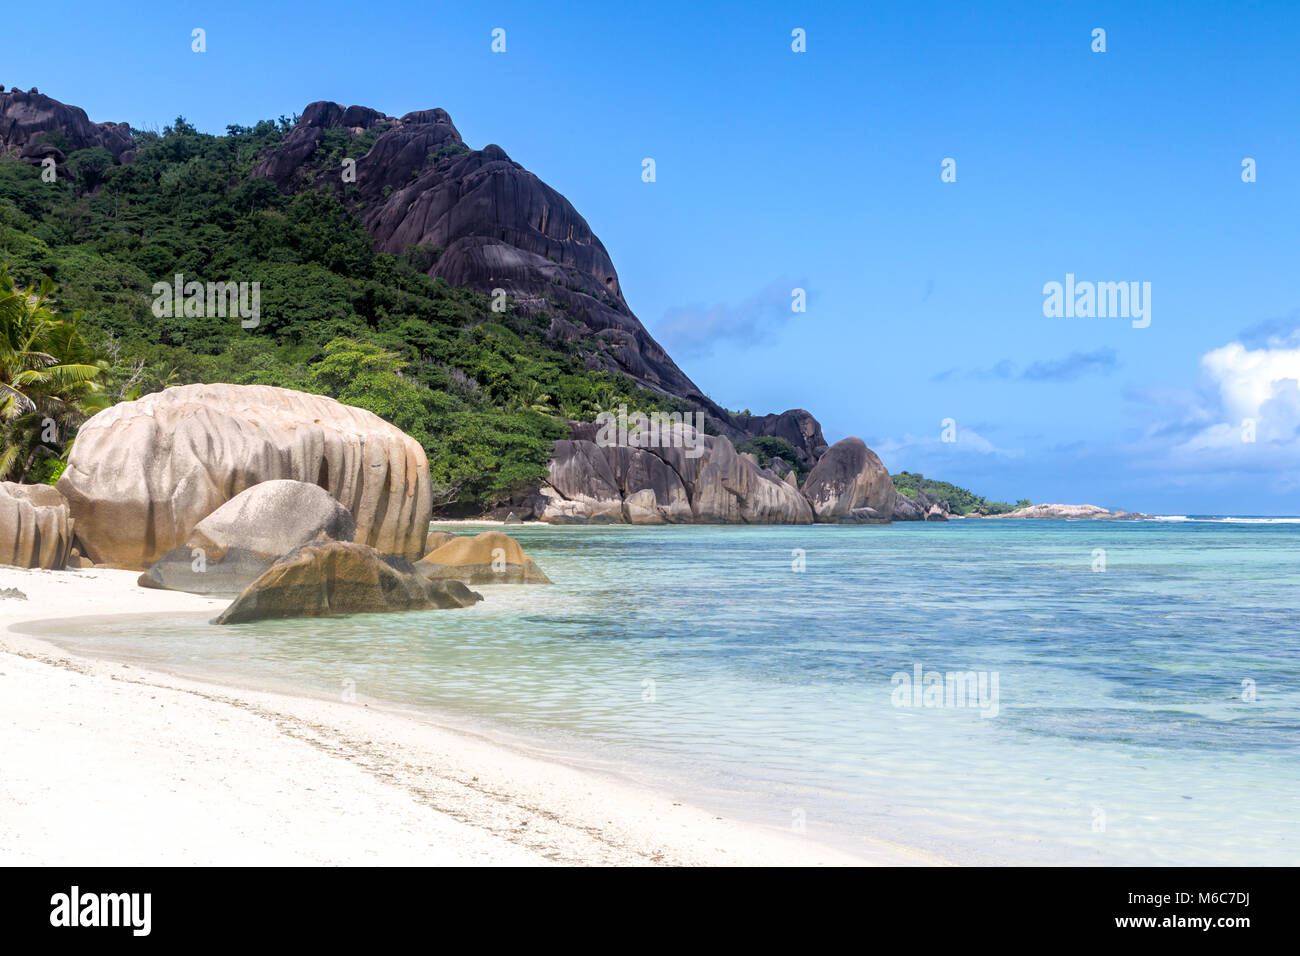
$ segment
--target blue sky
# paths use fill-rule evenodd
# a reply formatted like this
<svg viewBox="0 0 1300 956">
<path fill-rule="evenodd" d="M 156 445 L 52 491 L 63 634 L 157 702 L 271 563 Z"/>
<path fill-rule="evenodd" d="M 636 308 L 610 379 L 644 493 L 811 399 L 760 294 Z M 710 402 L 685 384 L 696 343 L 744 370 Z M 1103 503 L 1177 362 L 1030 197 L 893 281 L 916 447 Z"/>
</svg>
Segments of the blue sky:
<svg viewBox="0 0 1300 956">
<path fill-rule="evenodd" d="M 93 119 L 160 127 L 179 114 L 206 131 L 296 112 L 319 98 L 400 113 L 443 106 L 472 147 L 495 143 L 573 201 L 611 252 L 629 304 L 685 370 L 721 405 L 758 412 L 804 406 L 818 416 L 830 440 L 858 434 L 895 470 L 923 471 L 995 498 L 1092 503 L 1164 513 L 1300 514 L 1300 271 L 1295 233 L 1300 217 L 1300 4 L 1159 4 L 776 3 L 535 4 L 315 3 L 303 8 L 237 1 L 176 7 L 148 0 L 128 7 L 19 5 L 5 13 L 10 37 L 49 37 L 48 43 L 6 43 L 0 81 L 84 107 Z M 1070 273 L 1082 280 L 1151 282 L 1151 325 L 1135 329 L 1126 318 L 1045 318 L 1043 286 Z M 807 288 L 807 312 L 790 311 L 790 289 Z M 208 53 L 191 53 L 190 30 L 206 29 Z M 491 30 L 506 29 L 506 53 L 491 53 Z M 957 182 L 941 183 L 941 160 L 956 160 Z M 791 52 L 792 29 L 806 30 L 807 53 Z M 657 182 L 641 181 L 642 158 L 656 159 Z M 1241 182 L 1243 158 L 1257 161 L 1257 182 Z M 1091 51 L 1093 29 L 1106 29 L 1106 53 Z M 955 420 L 957 441 L 941 441 L 943 419 Z"/>
</svg>

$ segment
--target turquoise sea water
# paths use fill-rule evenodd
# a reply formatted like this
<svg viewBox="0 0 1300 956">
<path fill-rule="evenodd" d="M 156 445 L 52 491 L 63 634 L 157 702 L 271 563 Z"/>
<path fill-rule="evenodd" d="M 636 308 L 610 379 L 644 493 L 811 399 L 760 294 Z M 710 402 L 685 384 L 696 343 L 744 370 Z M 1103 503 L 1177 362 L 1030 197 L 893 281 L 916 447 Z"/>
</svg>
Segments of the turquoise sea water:
<svg viewBox="0 0 1300 956">
<path fill-rule="evenodd" d="M 1296 522 L 1188 522 L 975 521 L 878 527 L 520 527 L 508 529 L 556 582 L 553 586 L 479 588 L 488 600 L 469 610 L 265 623 L 220 628 L 198 621 L 112 624 L 62 642 L 69 646 L 192 672 L 211 669 L 310 688 L 429 708 L 487 730 L 502 729 L 539 749 L 624 774 L 704 805 L 852 848 L 872 836 L 931 851 L 958 862 L 1189 864 L 1296 864 L 1300 856 L 1300 529 Z M 925 699 L 895 692 L 894 674 L 912 674 L 975 672 L 997 688 L 996 717 L 974 706 L 919 706 Z"/>
</svg>

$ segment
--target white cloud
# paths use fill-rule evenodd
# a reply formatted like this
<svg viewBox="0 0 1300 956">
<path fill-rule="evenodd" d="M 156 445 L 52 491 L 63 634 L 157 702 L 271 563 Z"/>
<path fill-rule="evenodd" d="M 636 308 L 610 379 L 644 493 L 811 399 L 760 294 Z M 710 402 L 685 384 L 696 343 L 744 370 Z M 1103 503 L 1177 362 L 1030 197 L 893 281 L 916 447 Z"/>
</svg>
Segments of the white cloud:
<svg viewBox="0 0 1300 956">
<path fill-rule="evenodd" d="M 1189 451 L 1211 448 L 1240 447 L 1243 443 L 1243 422 L 1254 421 L 1255 442 L 1295 443 L 1300 432 L 1300 348 L 1272 347 L 1248 349 L 1238 341 L 1204 354 L 1200 363 L 1218 397 L 1218 421 L 1199 431 L 1180 447 Z"/>
</svg>

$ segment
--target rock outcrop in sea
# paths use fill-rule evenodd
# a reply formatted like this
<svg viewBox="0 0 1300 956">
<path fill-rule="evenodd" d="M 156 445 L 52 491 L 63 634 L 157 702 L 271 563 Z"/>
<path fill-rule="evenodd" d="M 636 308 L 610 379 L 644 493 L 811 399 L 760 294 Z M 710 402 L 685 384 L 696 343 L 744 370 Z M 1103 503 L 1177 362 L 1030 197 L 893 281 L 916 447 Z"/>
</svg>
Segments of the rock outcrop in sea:
<svg viewBox="0 0 1300 956">
<path fill-rule="evenodd" d="M 279 559 L 243 591 L 213 623 L 234 624 L 266 619 L 469 607 L 483 598 L 457 580 L 435 580 L 413 571 L 409 562 L 387 556 L 363 544 L 322 540 L 302 546 Z"/>
<path fill-rule="evenodd" d="M 952 513 L 948 502 L 924 491 L 916 491 L 913 497 L 898 491 L 896 495 L 892 515 L 893 521 L 947 521 Z"/>
<path fill-rule="evenodd" d="M 1046 503 L 1031 506 L 1006 513 L 980 516 L 982 520 L 1009 519 L 1073 519 L 1128 520 L 1149 518 L 1149 515 L 1124 511 L 1114 511 L 1091 504 L 1052 504 Z"/>
<path fill-rule="evenodd" d="M 887 523 L 892 519 L 896 492 L 890 475 L 878 457 L 859 438 L 846 438 L 833 445 L 820 458 L 803 485 L 803 493 L 810 502 L 818 523 Z"/>
<path fill-rule="evenodd" d="M 473 537 L 452 535 L 413 566 L 416 572 L 432 580 L 457 580 L 467 584 L 550 584 L 550 580 L 531 557 L 527 555 L 517 541 L 502 532 L 490 530 Z"/>
</svg>

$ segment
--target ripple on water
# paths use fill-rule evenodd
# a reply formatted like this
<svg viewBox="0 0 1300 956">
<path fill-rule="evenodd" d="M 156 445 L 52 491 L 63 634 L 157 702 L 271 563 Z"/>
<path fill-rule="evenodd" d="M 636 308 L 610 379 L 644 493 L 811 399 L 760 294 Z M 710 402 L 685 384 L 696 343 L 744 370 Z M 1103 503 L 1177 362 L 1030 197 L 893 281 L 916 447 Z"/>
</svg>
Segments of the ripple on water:
<svg viewBox="0 0 1300 956">
<path fill-rule="evenodd" d="M 202 622 L 108 625 L 64 642 L 182 669 L 216 668 L 334 693 L 347 680 L 362 694 L 452 712 L 591 758 L 725 809 L 783 827 L 801 810 L 810 834 L 849 844 L 871 833 L 972 861 L 1175 863 L 1294 863 L 1300 828 L 1292 808 L 1300 782 L 1300 635 L 1293 604 L 1300 573 L 1300 524 L 1040 521 L 879 527 L 516 528 L 512 531 L 556 583 L 552 587 L 483 588 L 487 601 L 468 610 L 215 627 Z M 925 670 L 997 673 L 999 714 L 985 719 L 976 708 L 894 707 L 892 676 Z M 1107 550 L 1107 571 L 1092 571 L 1096 548 Z M 804 553 L 804 572 L 791 569 L 795 548 Z"/>
</svg>

